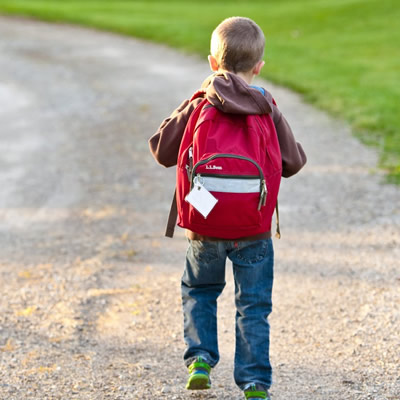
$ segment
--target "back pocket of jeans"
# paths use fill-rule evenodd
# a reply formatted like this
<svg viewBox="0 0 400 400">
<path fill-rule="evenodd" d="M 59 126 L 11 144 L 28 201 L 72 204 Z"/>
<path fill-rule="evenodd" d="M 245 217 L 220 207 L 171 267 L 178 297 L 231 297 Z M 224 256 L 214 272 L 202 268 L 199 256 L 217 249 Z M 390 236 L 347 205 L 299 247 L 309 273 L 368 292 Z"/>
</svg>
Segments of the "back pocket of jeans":
<svg viewBox="0 0 400 400">
<path fill-rule="evenodd" d="M 237 258 L 243 261 L 248 264 L 252 264 L 257 263 L 263 260 L 267 256 L 270 251 L 269 240 L 262 240 L 258 241 L 251 242 L 244 244 L 242 243 L 238 250 L 237 251 Z"/>
</svg>

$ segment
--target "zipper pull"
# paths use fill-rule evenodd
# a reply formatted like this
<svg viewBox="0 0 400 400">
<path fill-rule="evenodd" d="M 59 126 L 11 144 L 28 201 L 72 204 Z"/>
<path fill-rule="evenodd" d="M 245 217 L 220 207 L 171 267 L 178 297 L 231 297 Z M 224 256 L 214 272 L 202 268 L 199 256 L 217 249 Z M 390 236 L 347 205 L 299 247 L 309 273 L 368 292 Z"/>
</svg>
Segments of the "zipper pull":
<svg viewBox="0 0 400 400">
<path fill-rule="evenodd" d="M 262 206 L 265 206 L 266 202 L 267 189 L 266 186 L 265 180 L 262 180 L 261 182 L 261 186 L 260 197 L 258 207 L 258 211 L 260 211 Z"/>
<path fill-rule="evenodd" d="M 262 205 L 265 206 L 266 204 L 267 192 L 267 188 L 265 180 L 263 180 L 263 200 Z"/>
<path fill-rule="evenodd" d="M 191 174 L 189 170 L 190 169 L 189 165 L 186 165 L 186 170 L 188 179 L 190 182 L 191 176 L 190 177 Z"/>
<path fill-rule="evenodd" d="M 188 151 L 188 155 L 189 161 L 188 159 L 189 164 L 187 165 L 186 166 L 187 173 L 189 181 L 191 181 L 191 177 L 193 168 L 193 151 L 192 147 L 189 147 Z"/>
</svg>

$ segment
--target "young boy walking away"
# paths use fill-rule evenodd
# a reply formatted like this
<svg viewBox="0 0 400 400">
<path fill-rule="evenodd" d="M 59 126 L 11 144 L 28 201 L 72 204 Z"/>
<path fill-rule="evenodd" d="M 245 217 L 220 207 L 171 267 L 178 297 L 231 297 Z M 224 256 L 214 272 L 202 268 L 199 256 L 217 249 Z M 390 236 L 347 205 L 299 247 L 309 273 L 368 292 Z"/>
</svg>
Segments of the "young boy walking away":
<svg viewBox="0 0 400 400">
<path fill-rule="evenodd" d="M 184 336 L 187 347 L 183 357 L 189 370 L 187 390 L 206 389 L 211 387 L 210 372 L 219 360 L 217 337 L 217 299 L 225 285 L 225 265 L 227 257 L 232 261 L 235 286 L 236 322 L 236 344 L 234 366 L 235 382 L 244 393 L 246 399 L 268 399 L 272 372 L 269 356 L 269 324 L 267 318 L 272 308 L 271 298 L 273 282 L 273 267 L 274 259 L 271 235 L 271 214 L 262 222 L 259 228 L 246 234 L 237 233 L 225 225 L 219 228 L 200 227 L 185 231 L 189 244 L 181 286 L 184 318 Z M 277 143 L 278 176 L 289 177 L 297 173 L 306 162 L 306 156 L 300 144 L 296 142 L 290 127 L 275 103 L 270 93 L 262 88 L 251 85 L 254 76 L 259 74 L 264 64 L 263 59 L 265 41 L 263 32 L 253 20 L 241 17 L 233 17 L 225 20 L 213 31 L 211 42 L 210 68 L 215 73 L 205 80 L 200 91 L 190 100 L 186 100 L 165 120 L 149 141 L 151 152 L 158 162 L 167 167 L 176 165 L 183 150 L 185 138 L 194 123 L 193 118 L 202 119 L 203 126 L 218 126 L 205 124 L 202 114 L 211 113 L 215 118 L 231 120 L 231 137 L 225 138 L 225 142 L 233 142 L 232 147 L 240 148 L 242 142 L 237 137 L 254 138 L 260 136 L 260 147 L 252 150 L 268 162 L 275 158 L 264 142 Z M 231 179 L 225 175 L 195 174 L 194 169 L 212 160 L 220 160 L 219 164 L 206 165 L 207 172 L 220 173 L 230 160 L 227 154 L 215 155 L 192 166 L 201 151 L 191 146 L 188 150 L 188 174 L 191 186 L 207 196 L 199 198 L 200 206 L 192 200 L 194 207 L 191 212 L 195 216 L 204 213 L 199 220 L 206 224 L 212 220 L 217 220 L 224 209 L 218 206 L 229 200 L 244 195 L 248 202 L 236 207 L 233 218 L 243 225 L 243 232 L 247 232 L 247 222 L 244 218 L 246 206 L 251 206 L 255 195 L 255 209 L 261 210 L 265 204 L 273 211 L 277 198 L 260 168 L 260 177 L 256 176 L 256 190 L 250 188 L 254 175 L 244 175 L 242 168 L 250 166 L 258 173 L 255 162 L 244 164 L 246 157 L 233 155 L 237 168 L 236 175 Z M 200 135 L 200 128 L 196 125 L 194 139 L 204 143 L 217 140 L 218 133 L 210 128 L 204 140 L 196 137 Z M 207 210 L 202 210 L 210 192 L 217 197 L 217 205 L 211 204 Z M 179 225 L 185 226 L 184 216 L 179 208 L 186 207 L 184 201 L 178 202 Z M 258 120 L 251 134 L 246 131 L 246 122 Z M 262 135 L 269 130 L 271 136 L 267 141 Z M 244 132 L 236 132 L 237 127 L 243 125 Z"/>
</svg>

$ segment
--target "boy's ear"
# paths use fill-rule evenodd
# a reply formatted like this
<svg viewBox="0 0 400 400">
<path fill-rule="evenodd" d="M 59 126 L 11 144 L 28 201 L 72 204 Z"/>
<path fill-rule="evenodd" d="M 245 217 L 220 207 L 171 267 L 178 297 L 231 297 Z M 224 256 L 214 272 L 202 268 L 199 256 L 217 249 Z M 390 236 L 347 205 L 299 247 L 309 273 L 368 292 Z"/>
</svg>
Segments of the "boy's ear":
<svg viewBox="0 0 400 400">
<path fill-rule="evenodd" d="M 265 64 L 265 62 L 261 60 L 262 61 L 259 61 L 256 65 L 253 70 L 253 74 L 255 75 L 259 75 L 261 71 L 261 70 Z"/>
<path fill-rule="evenodd" d="M 215 72 L 218 71 L 219 68 L 218 63 L 215 57 L 209 54 L 208 59 L 211 70 Z"/>
</svg>

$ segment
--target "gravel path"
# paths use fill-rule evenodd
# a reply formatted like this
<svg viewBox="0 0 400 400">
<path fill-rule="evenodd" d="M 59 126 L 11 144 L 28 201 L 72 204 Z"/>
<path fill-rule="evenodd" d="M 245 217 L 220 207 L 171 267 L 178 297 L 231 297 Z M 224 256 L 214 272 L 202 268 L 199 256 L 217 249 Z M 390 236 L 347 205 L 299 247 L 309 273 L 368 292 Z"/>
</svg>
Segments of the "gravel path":
<svg viewBox="0 0 400 400">
<path fill-rule="evenodd" d="M 221 362 L 213 373 L 214 388 L 209 393 L 189 394 L 183 388 L 187 375 L 181 359 L 183 349 L 179 288 L 186 245 L 182 230 L 173 241 L 163 238 L 164 224 L 173 190 L 174 172 L 157 166 L 147 151 L 147 140 L 164 117 L 196 88 L 209 71 L 205 62 L 157 45 L 85 29 L 0 17 L 0 291 L 0 399 L 242 399 L 232 380 L 234 312 L 232 278 L 228 267 L 228 284 L 219 304 Z M 298 176 L 283 182 L 281 193 L 282 239 L 276 242 L 276 274 L 272 323 L 272 359 L 275 370 L 273 400 L 355 399 L 400 400 L 400 210 L 400 188 L 383 184 L 383 176 L 376 169 L 376 153 L 355 141 L 347 126 L 310 107 L 291 92 L 263 82 L 274 94 L 309 156 L 309 164 Z"/>
</svg>

